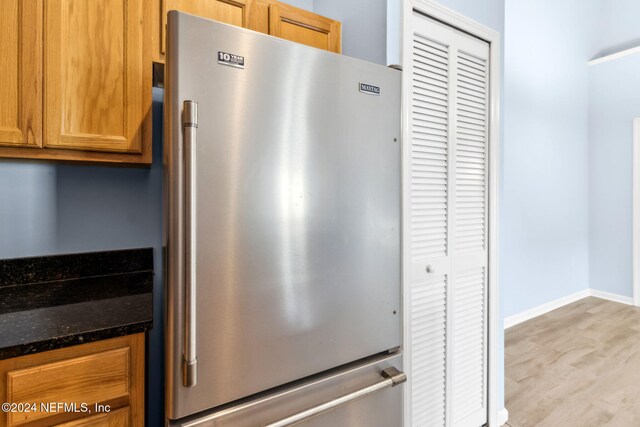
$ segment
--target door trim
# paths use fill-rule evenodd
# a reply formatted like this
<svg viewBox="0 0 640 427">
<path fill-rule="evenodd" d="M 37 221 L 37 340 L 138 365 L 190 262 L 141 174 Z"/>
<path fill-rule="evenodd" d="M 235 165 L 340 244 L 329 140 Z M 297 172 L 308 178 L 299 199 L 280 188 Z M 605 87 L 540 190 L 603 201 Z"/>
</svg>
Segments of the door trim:
<svg viewBox="0 0 640 427">
<path fill-rule="evenodd" d="M 489 43 L 490 47 L 489 63 L 490 71 L 489 82 L 490 86 L 489 97 L 489 204 L 488 315 L 488 356 L 487 423 L 489 427 L 498 427 L 499 413 L 503 408 L 502 402 L 498 402 L 498 383 L 499 336 L 502 330 L 499 317 L 498 236 L 498 215 L 500 140 L 500 116 L 501 46 L 500 33 L 430 0 L 403 0 L 401 64 L 406 73 L 410 68 L 412 37 L 412 19 L 414 10 Z M 407 255 L 410 251 L 409 240 L 405 238 L 410 223 L 409 210 L 403 207 L 403 264 L 402 291 L 403 315 L 403 366 L 408 377 L 407 385 L 404 390 L 403 417 L 405 426 L 411 426 L 411 384 L 412 378 L 410 360 L 411 349 L 410 334 L 410 295 L 407 288 L 410 283 L 411 261 Z M 402 141 L 409 141 L 410 117 L 407 103 L 403 101 L 403 130 Z M 405 76 L 402 85 L 403 100 L 411 99 L 411 80 Z M 410 163 L 410 151 L 403 143 L 402 166 L 405 171 Z M 403 199 L 408 201 L 409 189 L 403 177 Z"/>
<path fill-rule="evenodd" d="M 632 186 L 633 202 L 632 215 L 633 245 L 632 254 L 633 276 L 633 306 L 640 306 L 640 117 L 633 120 L 633 181 Z"/>
</svg>

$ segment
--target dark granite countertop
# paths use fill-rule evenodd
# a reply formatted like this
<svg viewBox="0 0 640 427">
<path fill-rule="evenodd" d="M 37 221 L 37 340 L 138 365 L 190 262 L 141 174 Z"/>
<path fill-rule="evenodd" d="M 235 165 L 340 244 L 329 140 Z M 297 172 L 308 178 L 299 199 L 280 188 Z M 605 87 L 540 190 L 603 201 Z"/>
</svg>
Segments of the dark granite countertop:
<svg viewBox="0 0 640 427">
<path fill-rule="evenodd" d="M 153 300 L 153 253 L 151 248 L 40 257 L 0 260 L 0 359 L 15 357 L 149 330 L 152 326 Z"/>
</svg>

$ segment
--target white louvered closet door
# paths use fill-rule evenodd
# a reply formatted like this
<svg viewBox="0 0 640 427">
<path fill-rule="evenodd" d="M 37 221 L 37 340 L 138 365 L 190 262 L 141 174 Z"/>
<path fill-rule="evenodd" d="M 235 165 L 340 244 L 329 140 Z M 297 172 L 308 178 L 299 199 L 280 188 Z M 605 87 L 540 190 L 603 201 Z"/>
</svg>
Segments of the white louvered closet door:
<svg viewBox="0 0 640 427">
<path fill-rule="evenodd" d="M 412 80 L 409 121 L 410 125 L 410 164 L 407 171 L 409 190 L 406 207 L 410 217 L 407 234 L 410 263 L 410 315 L 409 319 L 411 392 L 410 411 L 411 425 L 419 427 L 478 427 L 487 422 L 487 336 L 488 140 L 488 67 L 489 47 L 487 43 L 416 13 L 413 24 L 412 66 L 410 71 Z"/>
</svg>

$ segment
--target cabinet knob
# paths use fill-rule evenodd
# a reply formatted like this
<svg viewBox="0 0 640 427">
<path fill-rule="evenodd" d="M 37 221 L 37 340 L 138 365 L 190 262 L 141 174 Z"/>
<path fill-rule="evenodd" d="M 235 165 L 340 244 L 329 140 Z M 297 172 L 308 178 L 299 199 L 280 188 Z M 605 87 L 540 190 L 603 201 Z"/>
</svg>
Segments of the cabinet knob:
<svg viewBox="0 0 640 427">
<path fill-rule="evenodd" d="M 433 273 L 435 271 L 432 265 L 427 265 L 426 268 L 426 272 L 429 273 Z"/>
</svg>

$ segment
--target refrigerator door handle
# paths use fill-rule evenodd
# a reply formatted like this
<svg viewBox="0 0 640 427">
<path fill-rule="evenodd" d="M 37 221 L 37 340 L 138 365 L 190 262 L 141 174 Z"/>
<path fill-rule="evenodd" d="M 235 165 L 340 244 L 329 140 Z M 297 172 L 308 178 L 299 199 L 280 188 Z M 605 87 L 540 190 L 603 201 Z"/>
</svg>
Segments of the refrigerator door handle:
<svg viewBox="0 0 640 427">
<path fill-rule="evenodd" d="M 188 388 L 197 384 L 196 322 L 196 205 L 195 191 L 196 163 L 196 153 L 198 118 L 198 103 L 187 99 L 183 104 L 182 124 L 183 128 L 185 156 L 185 223 L 186 232 L 185 241 L 185 304 L 185 316 L 183 374 L 183 385 Z"/>
<path fill-rule="evenodd" d="M 384 379 L 374 384 L 341 396 L 332 400 L 318 405 L 265 426 L 268 427 L 284 427 L 293 425 L 341 406 L 371 394 L 379 390 L 389 387 L 393 387 L 406 382 L 407 378 L 406 374 L 392 366 L 383 370 L 381 374 Z"/>
</svg>

